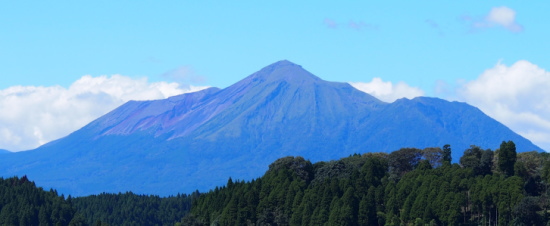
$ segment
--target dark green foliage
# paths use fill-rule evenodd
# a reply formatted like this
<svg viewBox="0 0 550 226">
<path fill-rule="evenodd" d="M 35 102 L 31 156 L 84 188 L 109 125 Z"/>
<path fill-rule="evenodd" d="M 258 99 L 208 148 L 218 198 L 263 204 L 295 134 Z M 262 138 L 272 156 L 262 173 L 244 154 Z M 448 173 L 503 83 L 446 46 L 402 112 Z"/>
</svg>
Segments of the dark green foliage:
<svg viewBox="0 0 550 226">
<path fill-rule="evenodd" d="M 287 169 L 292 170 L 295 174 L 297 176 L 301 179 L 305 181 L 311 181 L 312 171 L 312 166 L 311 162 L 307 161 L 301 157 L 287 157 L 276 160 L 274 163 L 270 164 L 269 169 L 267 173 L 276 172 L 282 169 L 286 170 Z"/>
<path fill-rule="evenodd" d="M 437 147 L 433 147 L 431 148 L 426 148 L 423 150 L 422 151 L 422 158 L 428 161 L 431 166 L 434 167 L 438 167 L 442 165 L 443 163 L 443 161 L 444 153 L 442 149 Z"/>
<path fill-rule="evenodd" d="M 545 161 L 543 165 L 542 174 L 543 179 L 546 183 L 550 183 L 550 161 Z"/>
<path fill-rule="evenodd" d="M 490 174 L 492 173 L 493 163 L 494 153 L 492 150 L 488 149 L 484 151 L 483 150 L 481 156 L 479 170 L 479 175 L 483 175 Z"/>
<path fill-rule="evenodd" d="M 30 182 L 25 175 L 21 178 L 14 177 L 5 179 L 0 178 L 0 225 L 85 225 L 85 222 L 81 220 L 80 216 L 75 215 L 75 211 L 72 207 L 70 201 L 70 196 L 66 201 L 63 195 L 59 196 L 55 190 L 45 191 L 41 188 L 35 186 L 34 182 Z"/>
<path fill-rule="evenodd" d="M 516 157 L 517 157 L 515 144 L 511 141 L 505 142 L 503 141 L 500 146 L 500 149 L 498 153 L 498 164 L 500 171 L 504 173 L 505 175 L 510 176 L 514 175 L 514 166 L 516 161 Z"/>
<path fill-rule="evenodd" d="M 313 165 L 314 172 L 315 176 L 312 182 L 314 184 L 322 183 L 324 181 L 336 178 L 348 178 L 359 168 L 365 163 L 366 159 L 360 156 L 356 155 L 345 158 L 338 161 L 322 162 L 317 163 Z M 372 164 L 378 165 L 383 164 L 381 165 L 387 164 L 386 161 L 380 161 Z M 383 169 L 384 173 L 387 170 Z M 374 169 L 378 172 L 381 171 Z"/>
<path fill-rule="evenodd" d="M 463 167 L 470 168 L 474 169 L 474 172 L 478 172 L 481 164 L 482 151 L 478 146 L 472 145 L 469 149 L 465 150 L 463 155 L 460 159 L 460 163 Z"/>
<path fill-rule="evenodd" d="M 484 175 L 492 173 L 492 169 L 493 163 L 492 164 L 494 153 L 490 150 L 483 150 L 479 147 L 471 144 L 471 147 L 465 151 L 463 155 L 460 159 L 460 164 L 464 167 L 473 169 L 476 175 Z"/>
<path fill-rule="evenodd" d="M 550 155 L 546 153 L 528 152 L 516 155 L 513 143 L 503 141 L 503 146 L 495 153 L 472 146 L 464 152 L 459 164 L 451 164 L 445 160 L 445 149 L 429 148 L 423 150 L 407 148 L 389 154 L 379 153 L 356 154 L 336 161 L 312 163 L 300 157 L 284 157 L 272 163 L 263 177 L 247 182 L 229 178 L 226 186 L 216 188 L 205 194 L 178 195 L 163 198 L 152 195 L 137 195 L 132 193 L 104 194 L 75 198 L 58 195 L 55 190 L 43 191 L 25 178 L 0 179 L 0 225 L 545 225 L 550 221 L 549 202 Z M 513 162 L 512 175 L 508 168 Z M 503 156 L 503 150 L 512 154 Z"/>
<path fill-rule="evenodd" d="M 417 168 L 419 170 L 428 170 L 433 168 L 429 161 L 427 160 L 421 160 L 418 165 Z"/>
<path fill-rule="evenodd" d="M 471 146 L 461 159 L 461 165 L 446 163 L 445 151 L 437 148 L 421 150 L 415 149 L 404 149 L 388 154 L 370 153 L 362 156 L 354 155 L 337 161 L 321 162 L 313 164 L 299 157 L 287 157 L 276 161 L 262 178 L 246 183 L 241 181 L 212 191 L 199 197 L 190 214 L 180 223 L 191 225 L 207 225 L 220 223 L 220 225 L 511 225 L 540 225 L 548 222 L 548 202 L 546 196 L 548 186 L 545 182 L 550 176 L 550 158 L 543 153 L 531 153 L 517 158 L 523 168 L 523 176 L 505 176 L 497 172 L 493 150 L 483 150 L 476 146 Z"/>
<path fill-rule="evenodd" d="M 399 150 L 392 152 L 388 157 L 389 168 L 391 173 L 396 175 L 401 176 L 406 173 L 413 170 L 418 164 L 420 160 L 422 155 L 422 151 L 418 149 L 414 148 L 403 148 Z"/>
<path fill-rule="evenodd" d="M 443 153 L 442 160 L 445 164 L 445 162 L 450 164 L 452 160 L 452 156 L 451 147 L 449 144 L 447 144 L 443 146 Z"/>
<path fill-rule="evenodd" d="M 376 190 L 374 186 L 371 186 L 365 196 L 364 194 L 359 204 L 358 219 L 358 225 L 374 225 L 378 224 L 377 213 L 377 204 L 375 199 L 376 195 L 375 194 L 375 190 Z"/>
<path fill-rule="evenodd" d="M 137 195 L 132 193 L 104 194 L 75 198 L 68 196 L 65 200 L 64 195 L 59 195 L 54 189 L 47 192 L 38 187 L 25 176 L 20 179 L 16 177 L 6 179 L 0 178 L 0 225 L 72 225 L 76 226 L 83 225 L 171 225 L 180 221 L 190 210 L 192 201 L 198 197 L 198 192 L 189 195 L 180 195 L 163 198 L 156 196 Z"/>
<path fill-rule="evenodd" d="M 364 189 L 358 190 L 364 193 L 366 188 L 369 186 L 377 186 L 381 183 L 381 179 L 386 176 L 386 172 L 388 167 L 387 160 L 383 158 L 371 157 L 367 157 L 365 164 L 361 167 L 361 172 L 364 176 L 364 184 L 362 180 L 358 182 L 361 185 L 365 186 Z"/>
<path fill-rule="evenodd" d="M 541 216 L 537 212 L 542 210 L 539 205 L 540 199 L 537 197 L 524 197 L 521 202 L 516 205 L 513 210 L 513 215 L 515 215 L 514 224 L 517 225 L 543 225 L 543 220 Z"/>
<path fill-rule="evenodd" d="M 181 220 L 191 208 L 191 203 L 199 194 L 196 192 L 190 195 L 179 195 L 162 198 L 158 196 L 150 195 L 138 195 L 130 192 L 125 193 L 111 194 L 106 193 L 84 197 L 73 198 L 71 202 L 84 221 L 91 225 L 97 222 L 102 222 L 111 225 L 171 225 Z"/>
</svg>

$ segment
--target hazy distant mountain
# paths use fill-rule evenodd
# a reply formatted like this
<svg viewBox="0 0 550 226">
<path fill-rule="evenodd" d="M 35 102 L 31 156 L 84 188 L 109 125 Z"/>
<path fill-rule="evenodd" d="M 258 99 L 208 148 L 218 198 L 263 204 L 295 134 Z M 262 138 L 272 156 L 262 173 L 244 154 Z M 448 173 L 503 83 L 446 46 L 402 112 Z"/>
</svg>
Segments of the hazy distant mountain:
<svg viewBox="0 0 550 226">
<path fill-rule="evenodd" d="M 13 153 L 9 151 L 7 151 L 9 150 L 0 149 L 0 154 L 4 154 Z"/>
<path fill-rule="evenodd" d="M 110 192 L 129 191 L 165 195 L 209 189 L 224 184 L 230 176 L 236 179 L 250 179 L 261 176 L 271 162 L 283 156 L 300 155 L 313 161 L 337 159 L 355 153 L 391 151 L 404 147 L 423 148 L 451 144 L 455 160 L 471 143 L 486 148 L 497 148 L 503 140 L 514 140 L 519 151 L 542 150 L 527 140 L 468 104 L 423 97 L 410 100 L 404 98 L 388 104 L 354 88 L 348 84 L 324 81 L 289 61 L 281 61 L 268 66 L 225 89 L 213 88 L 156 101 L 131 101 L 64 138 L 47 144 L 35 150 L 7 155 L 0 159 L 0 170 L 2 176 L 27 175 L 41 186 L 57 188 L 60 192 L 76 195 Z"/>
</svg>

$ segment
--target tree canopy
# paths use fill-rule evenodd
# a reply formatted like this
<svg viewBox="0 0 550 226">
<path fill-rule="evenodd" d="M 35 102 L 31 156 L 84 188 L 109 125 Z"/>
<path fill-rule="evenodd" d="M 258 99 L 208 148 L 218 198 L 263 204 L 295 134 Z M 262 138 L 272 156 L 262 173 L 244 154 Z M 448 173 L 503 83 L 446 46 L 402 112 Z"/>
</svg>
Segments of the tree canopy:
<svg viewBox="0 0 550 226">
<path fill-rule="evenodd" d="M 27 177 L 0 179 L 0 225 L 7 225 L 547 225 L 550 220 L 548 196 L 550 184 L 550 154 L 534 152 L 517 153 L 513 141 L 502 142 L 499 150 L 484 150 L 474 144 L 464 152 L 458 163 L 450 164 L 450 146 L 426 148 L 422 150 L 413 148 L 404 148 L 391 153 L 374 153 L 356 154 L 334 161 L 312 163 L 302 157 L 283 157 L 272 163 L 264 176 L 250 181 L 229 178 L 225 186 L 217 187 L 206 193 L 179 194 L 167 197 L 135 194 L 131 192 L 112 194 L 105 193 L 77 198 L 63 195 L 52 189 L 45 191 L 30 181 Z"/>
<path fill-rule="evenodd" d="M 231 186 L 219 187 L 199 197 L 188 215 L 179 223 L 187 225 L 367 225 L 544 225 L 549 221 L 547 194 L 548 182 L 550 167 L 548 154 L 532 152 L 518 154 L 516 168 L 522 168 L 523 175 L 513 174 L 500 168 L 502 159 L 491 150 L 484 150 L 472 144 L 460 159 L 460 164 L 450 164 L 448 154 L 451 147 L 420 149 L 404 148 L 391 153 L 369 153 L 361 155 L 356 154 L 339 160 L 312 164 L 300 157 L 285 157 L 274 162 L 264 176 L 250 182 L 238 181 Z"/>
</svg>

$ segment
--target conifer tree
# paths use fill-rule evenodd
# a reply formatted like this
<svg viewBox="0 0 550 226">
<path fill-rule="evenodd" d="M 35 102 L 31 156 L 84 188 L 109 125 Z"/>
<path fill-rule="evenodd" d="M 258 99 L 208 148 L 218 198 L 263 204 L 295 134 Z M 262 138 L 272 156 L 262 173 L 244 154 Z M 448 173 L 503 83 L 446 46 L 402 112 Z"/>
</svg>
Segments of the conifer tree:
<svg viewBox="0 0 550 226">
<path fill-rule="evenodd" d="M 452 160 L 451 151 L 451 146 L 448 144 L 447 144 L 443 146 L 443 155 L 442 160 L 444 163 L 446 162 L 450 164 Z"/>
<path fill-rule="evenodd" d="M 511 141 L 507 142 L 503 141 L 500 146 L 500 148 L 498 156 L 498 163 L 500 171 L 504 173 L 506 176 L 510 176 L 514 175 L 514 167 L 516 160 L 517 155 L 516 150 L 515 144 Z"/>
</svg>

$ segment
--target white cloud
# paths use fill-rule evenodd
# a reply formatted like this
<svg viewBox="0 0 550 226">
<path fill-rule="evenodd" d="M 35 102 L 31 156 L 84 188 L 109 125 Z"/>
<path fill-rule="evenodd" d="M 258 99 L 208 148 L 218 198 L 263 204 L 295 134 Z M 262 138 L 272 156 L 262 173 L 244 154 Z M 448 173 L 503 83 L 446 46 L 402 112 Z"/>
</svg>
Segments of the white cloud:
<svg viewBox="0 0 550 226">
<path fill-rule="evenodd" d="M 516 12 L 512 9 L 505 6 L 497 7 L 492 8 L 490 12 L 481 20 L 474 20 L 469 17 L 464 17 L 463 19 L 472 21 L 472 28 L 475 30 L 480 29 L 484 29 L 494 27 L 502 27 L 513 32 L 519 32 L 523 31 L 523 26 L 516 22 Z"/>
<path fill-rule="evenodd" d="M 379 99 L 386 102 L 393 102 L 398 99 L 405 97 L 411 99 L 415 97 L 422 96 L 424 95 L 424 92 L 420 89 L 416 87 L 412 87 L 407 84 L 403 82 L 398 82 L 396 85 L 389 81 L 385 82 L 380 78 L 373 78 L 372 81 L 367 83 L 363 82 L 350 82 L 349 84 L 358 89 L 369 94 L 374 96 Z"/>
<path fill-rule="evenodd" d="M 28 150 L 53 140 L 65 136 L 124 103 L 130 100 L 142 100 L 161 99 L 188 92 L 197 91 L 207 87 L 182 86 L 177 83 L 158 82 L 150 83 L 146 78 L 136 79 L 119 75 L 94 77 L 87 75 L 74 82 L 69 88 L 58 86 L 43 87 L 31 86 L 14 86 L 0 91 L 0 149 L 6 149 L 12 151 Z"/>
<path fill-rule="evenodd" d="M 492 68 L 487 70 L 475 80 L 465 83 L 457 92 L 458 98 L 480 108 L 485 113 L 506 125 L 514 131 L 527 138 L 545 150 L 550 151 L 550 72 L 547 71 L 527 61 L 519 61 L 510 66 L 499 63 Z"/>
</svg>

